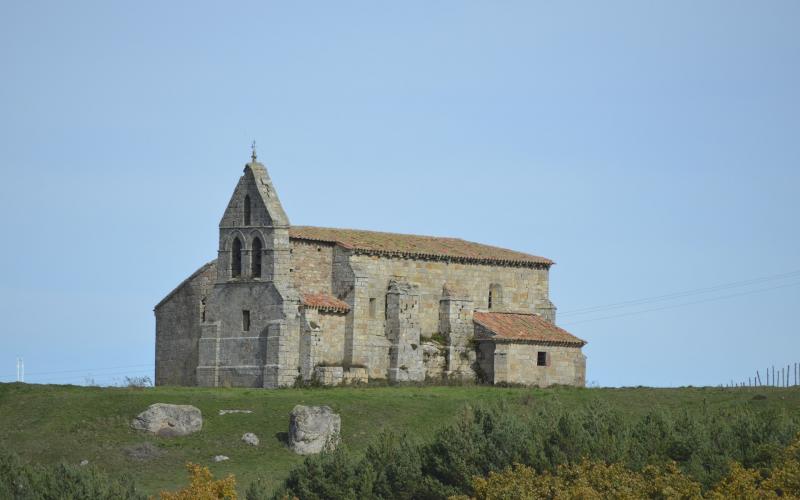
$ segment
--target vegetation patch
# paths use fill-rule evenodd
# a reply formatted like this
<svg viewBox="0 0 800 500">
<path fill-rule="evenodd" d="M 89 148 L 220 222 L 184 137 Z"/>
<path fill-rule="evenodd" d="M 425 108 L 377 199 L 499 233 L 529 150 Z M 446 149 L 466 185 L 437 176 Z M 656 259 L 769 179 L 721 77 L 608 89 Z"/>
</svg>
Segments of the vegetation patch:
<svg viewBox="0 0 800 500">
<path fill-rule="evenodd" d="M 281 439 L 289 429 L 289 414 L 295 405 L 328 405 L 342 417 L 342 439 L 347 467 L 358 465 L 369 450 L 373 458 L 398 454 L 397 471 L 380 469 L 391 485 L 407 470 L 401 456 L 427 457 L 434 445 L 459 455 L 458 468 L 448 469 L 426 457 L 425 471 L 454 478 L 437 480 L 456 494 L 473 494 L 472 478 L 513 467 L 514 460 L 494 458 L 489 467 L 470 458 L 490 442 L 502 443 L 501 434 L 477 430 L 511 418 L 508 428 L 527 428 L 538 419 L 549 424 L 523 441 L 530 457 L 549 457 L 515 461 L 541 472 L 556 470 L 558 448 L 573 464 L 588 449 L 595 458 L 599 450 L 609 450 L 609 456 L 640 457 L 633 470 L 642 470 L 650 457 L 673 457 L 681 471 L 707 487 L 728 470 L 724 461 L 704 464 L 705 457 L 714 457 L 708 436 L 715 436 L 726 450 L 732 443 L 752 443 L 742 447 L 741 463 L 747 468 L 774 457 L 794 434 L 782 424 L 794 413 L 800 415 L 800 390 L 763 388 L 749 390 L 714 388 L 657 389 L 506 388 L 470 385 L 448 387 L 417 385 L 266 390 L 242 388 L 110 388 L 14 384 L 0 384 L 0 450 L 19 456 L 19 463 L 56 469 L 62 463 L 72 470 L 87 471 L 79 465 L 85 459 L 96 472 L 113 481 L 135 480 L 136 491 L 155 496 L 161 491 L 175 491 L 185 483 L 187 462 L 207 467 L 220 479 L 235 473 L 241 498 L 253 483 L 265 496 L 288 487 L 286 482 L 305 461 L 290 451 Z M 177 438 L 146 437 L 130 428 L 131 419 L 154 403 L 190 404 L 201 409 L 204 421 L 201 432 Z M 164 455 L 155 457 L 145 449 L 143 461 L 132 458 L 126 451 L 147 442 Z M 588 445 L 585 437 L 604 429 L 629 429 L 595 441 Z M 463 449 L 454 446 L 466 437 L 459 428 L 482 437 Z M 244 432 L 253 432 L 262 439 L 257 448 L 240 441 Z M 385 433 L 393 433 L 396 445 L 380 447 L 378 441 Z M 249 414 L 219 415 L 221 409 L 248 408 Z M 732 422 L 717 431 L 712 428 L 720 418 Z M 317 457 L 314 467 L 322 467 L 330 458 Z M 629 443 L 658 443 L 653 447 L 633 447 Z M 596 422 L 585 416 L 594 410 L 601 417 Z M 214 463 L 215 455 L 229 456 L 229 461 Z M 483 420 L 474 420 L 477 414 L 493 415 Z M 646 437 L 664 432 L 664 440 Z M 751 442 L 736 436 L 755 436 Z M 503 407 L 499 416 L 491 409 Z M 762 393 L 767 399 L 752 399 Z M 635 429 L 642 437 L 632 437 Z"/>
<path fill-rule="evenodd" d="M 521 498 L 571 498 L 575 495 L 555 495 L 562 488 L 584 498 L 629 498 L 660 497 L 656 490 L 667 488 L 670 481 L 689 498 L 699 498 L 701 494 L 714 495 L 739 486 L 726 486 L 746 479 L 752 472 L 776 470 L 774 477 L 784 477 L 779 484 L 764 483 L 766 489 L 777 491 L 796 480 L 800 486 L 800 469 L 793 457 L 800 445 L 796 443 L 785 451 L 800 430 L 800 418 L 784 410 L 761 412 L 745 406 L 734 408 L 711 408 L 706 405 L 695 411 L 658 409 L 632 419 L 601 400 L 571 409 L 557 401 L 544 401 L 528 414 L 509 404 L 465 408 L 454 422 L 439 429 L 429 441 L 389 430 L 376 437 L 363 454 L 342 447 L 333 453 L 312 457 L 292 471 L 276 495 L 253 484 L 247 493 L 250 500 L 290 497 L 307 499 L 350 498 L 446 499 L 451 497 L 520 498 L 515 494 L 497 494 L 505 476 L 517 477 L 519 495 L 535 483 L 543 485 Z M 581 496 L 581 487 L 597 493 Z M 754 488 L 761 488 L 761 480 L 748 483 Z"/>
</svg>

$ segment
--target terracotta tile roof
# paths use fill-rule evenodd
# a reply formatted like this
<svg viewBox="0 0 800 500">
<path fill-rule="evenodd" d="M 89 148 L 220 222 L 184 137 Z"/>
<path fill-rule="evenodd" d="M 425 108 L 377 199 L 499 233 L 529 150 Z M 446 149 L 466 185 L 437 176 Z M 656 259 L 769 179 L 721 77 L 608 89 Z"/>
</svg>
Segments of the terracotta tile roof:
<svg viewBox="0 0 800 500">
<path fill-rule="evenodd" d="M 349 305 L 345 302 L 325 293 L 307 293 L 302 295 L 302 302 L 304 306 L 325 311 L 347 313 L 350 309 Z"/>
<path fill-rule="evenodd" d="M 587 343 L 583 340 L 578 338 L 535 314 L 523 313 L 487 312 L 475 311 L 474 316 L 474 322 L 480 325 L 493 334 L 488 336 L 484 335 L 477 338 L 487 339 L 510 340 L 533 341 L 581 347 Z"/>
<path fill-rule="evenodd" d="M 546 258 L 482 244 L 470 242 L 456 238 L 410 235 L 359 230 L 313 227 L 309 226 L 291 226 L 290 237 L 294 239 L 333 243 L 358 252 L 394 256 L 407 256 L 439 260 L 484 262 L 531 267 L 550 267 L 554 262 Z"/>
</svg>

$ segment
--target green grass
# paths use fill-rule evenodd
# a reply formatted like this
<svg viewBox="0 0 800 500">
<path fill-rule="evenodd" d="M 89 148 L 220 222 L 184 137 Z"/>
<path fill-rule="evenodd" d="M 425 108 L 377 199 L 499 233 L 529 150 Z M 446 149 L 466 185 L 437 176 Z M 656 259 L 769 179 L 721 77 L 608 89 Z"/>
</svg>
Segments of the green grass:
<svg viewBox="0 0 800 500">
<path fill-rule="evenodd" d="M 328 405 L 342 415 L 342 439 L 355 451 L 364 449 L 371 438 L 386 426 L 425 438 L 451 419 L 465 404 L 506 402 L 513 411 L 525 411 L 542 399 L 555 399 L 567 407 L 576 407 L 594 400 L 603 400 L 628 416 L 636 417 L 658 407 L 668 409 L 697 409 L 706 404 L 715 407 L 747 405 L 758 409 L 779 408 L 800 412 L 800 389 L 732 389 L 710 388 L 654 389 L 646 388 L 602 389 L 553 388 L 549 389 L 501 388 L 479 386 L 449 387 L 384 387 L 274 390 L 185 388 L 166 387 L 145 389 L 9 384 L 0 384 L 0 450 L 15 453 L 27 461 L 49 464 L 61 462 L 77 463 L 84 459 L 111 475 L 126 473 L 133 477 L 140 489 L 152 494 L 164 489 L 174 489 L 186 483 L 184 464 L 190 461 L 208 465 L 217 477 L 233 473 L 242 492 L 255 477 L 264 477 L 273 487 L 284 479 L 288 471 L 303 460 L 284 447 L 279 437 L 288 430 L 288 415 L 295 404 Z M 202 432 L 182 438 L 156 438 L 130 429 L 129 420 L 155 402 L 195 405 L 203 411 L 204 425 Z M 123 451 L 125 447 L 149 441 L 167 453 L 146 463 L 132 460 Z M 239 440 L 244 432 L 255 432 L 262 444 L 256 448 L 245 445 Z M 219 409 L 250 409 L 252 414 L 217 415 Z M 214 464 L 211 458 L 218 454 L 228 455 L 230 461 Z M 766 399 L 752 398 L 757 394 L 765 395 Z"/>
</svg>

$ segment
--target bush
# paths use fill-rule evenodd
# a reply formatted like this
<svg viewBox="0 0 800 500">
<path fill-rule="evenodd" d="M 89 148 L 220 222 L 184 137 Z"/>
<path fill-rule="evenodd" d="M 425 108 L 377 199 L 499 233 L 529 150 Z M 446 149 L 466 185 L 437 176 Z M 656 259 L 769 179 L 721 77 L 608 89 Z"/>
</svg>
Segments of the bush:
<svg viewBox="0 0 800 500">
<path fill-rule="evenodd" d="M 425 472 L 441 487 L 436 488 L 444 493 L 452 493 L 469 491 L 472 477 L 485 475 L 491 471 L 500 470 L 514 463 L 530 463 L 533 458 L 534 448 L 532 443 L 535 433 L 531 433 L 523 420 L 514 416 L 504 406 L 496 408 L 466 408 L 454 425 L 443 428 L 435 435 L 433 442 L 422 448 L 421 453 Z"/>
<path fill-rule="evenodd" d="M 380 434 L 361 457 L 343 448 L 333 454 L 307 459 L 302 466 L 291 473 L 277 497 L 322 498 L 446 498 L 451 496 L 476 494 L 474 478 L 507 471 L 516 464 L 527 467 L 531 474 L 557 476 L 577 469 L 586 474 L 620 473 L 640 474 L 648 478 L 649 487 L 667 477 L 697 485 L 709 492 L 733 471 L 732 462 L 750 470 L 769 470 L 783 457 L 783 451 L 800 427 L 799 419 L 784 413 L 755 412 L 746 407 L 712 411 L 705 407 L 697 411 L 676 413 L 655 410 L 640 419 L 627 420 L 606 404 L 591 403 L 578 410 L 566 410 L 557 403 L 538 401 L 533 410 L 523 415 L 518 407 L 501 406 L 465 408 L 453 423 L 440 429 L 428 443 L 416 443 L 403 436 L 386 433 Z M 782 484 L 791 484 L 793 476 L 788 471 Z M 604 472 L 602 466 L 617 466 Z M 247 496 L 251 500 L 267 497 Z"/>
<path fill-rule="evenodd" d="M 307 458 L 302 465 L 291 471 L 283 486 L 273 497 L 277 499 L 296 497 L 306 500 L 317 500 L 334 498 L 346 500 L 350 499 L 354 500 L 367 497 L 366 492 L 370 491 L 371 487 L 369 471 L 358 470 L 359 464 L 354 460 L 353 455 L 342 445 L 335 451 Z M 261 500 L 269 498 L 268 494 L 264 488 L 257 488 L 255 484 L 248 489 L 246 500 Z"/>
<path fill-rule="evenodd" d="M 132 500 L 145 500 L 146 496 L 136 491 L 133 482 L 127 479 L 111 479 L 98 471 L 93 467 L 82 467 L 66 465 L 48 466 L 24 464 L 15 455 L 0 455 L 0 498 L 20 500 L 37 499 L 60 499 L 65 498 L 77 500 L 111 499 Z"/>
<path fill-rule="evenodd" d="M 673 461 L 659 466 L 647 465 L 640 471 L 634 471 L 620 463 L 608 464 L 601 461 L 584 460 L 580 464 L 560 465 L 555 472 L 537 473 L 533 468 L 518 464 L 499 472 L 492 472 L 486 477 L 476 477 L 473 483 L 474 497 L 458 496 L 451 500 L 552 499 L 582 498 L 587 499 L 619 498 L 626 499 L 651 498 L 711 499 L 720 500 L 731 498 L 800 498 L 800 436 L 783 452 L 773 468 L 762 472 L 755 469 L 749 469 L 736 462 L 730 464 L 728 473 L 710 490 L 704 494 L 700 483 L 681 471 Z"/>
<path fill-rule="evenodd" d="M 475 500 L 512 499 L 567 499 L 574 498 L 593 499 L 616 498 L 622 499 L 663 498 L 697 499 L 702 498 L 700 484 L 686 476 L 673 464 L 658 467 L 650 465 L 641 472 L 634 472 L 620 464 L 606 464 L 600 461 L 591 461 L 585 460 L 578 464 L 560 466 L 555 473 L 546 472 L 538 475 L 533 468 L 518 464 L 501 472 L 493 472 L 486 478 L 476 478 L 474 482 Z M 470 497 L 462 496 L 457 498 L 465 500 Z"/>
<path fill-rule="evenodd" d="M 206 467 L 191 463 L 187 463 L 186 467 L 190 474 L 190 484 L 185 488 L 175 492 L 168 492 L 164 491 L 160 492 L 160 496 L 161 500 L 237 500 L 236 484 L 234 476 L 230 475 L 224 479 L 218 480 L 214 480 L 211 471 Z"/>
<path fill-rule="evenodd" d="M 134 377 L 125 376 L 123 384 L 124 384 L 124 387 L 135 388 L 142 388 L 153 387 L 152 379 L 148 376 L 132 376 Z"/>
</svg>

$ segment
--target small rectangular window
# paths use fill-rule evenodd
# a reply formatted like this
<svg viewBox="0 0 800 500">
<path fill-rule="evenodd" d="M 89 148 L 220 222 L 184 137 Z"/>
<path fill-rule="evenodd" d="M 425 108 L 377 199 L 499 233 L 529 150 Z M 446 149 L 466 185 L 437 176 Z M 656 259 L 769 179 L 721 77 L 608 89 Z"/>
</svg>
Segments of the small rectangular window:
<svg viewBox="0 0 800 500">
<path fill-rule="evenodd" d="M 370 298 L 369 301 L 369 317 L 370 319 L 374 319 L 376 315 L 376 298 Z"/>
<path fill-rule="evenodd" d="M 250 311 L 248 310 L 243 310 L 242 313 L 242 328 L 245 332 L 250 330 Z"/>
<path fill-rule="evenodd" d="M 547 352 L 538 352 L 537 355 L 537 366 L 547 366 Z"/>
</svg>

